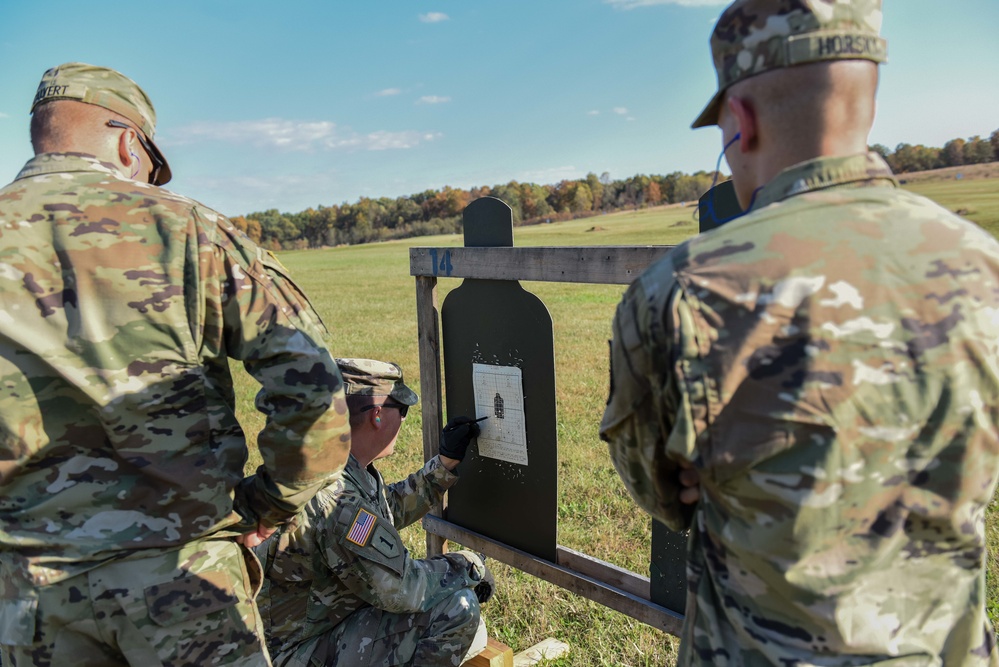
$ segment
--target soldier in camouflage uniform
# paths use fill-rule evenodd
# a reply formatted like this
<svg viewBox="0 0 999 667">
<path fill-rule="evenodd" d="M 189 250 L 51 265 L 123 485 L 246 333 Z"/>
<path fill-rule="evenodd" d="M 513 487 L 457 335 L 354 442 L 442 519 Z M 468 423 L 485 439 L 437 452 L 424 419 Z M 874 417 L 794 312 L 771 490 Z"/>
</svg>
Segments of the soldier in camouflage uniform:
<svg viewBox="0 0 999 667">
<path fill-rule="evenodd" d="M 350 446 L 342 379 L 323 342 L 324 328 L 311 306 L 280 265 L 217 212 L 159 187 L 171 177 L 169 168 L 153 141 L 155 112 L 144 92 L 131 80 L 108 68 L 71 63 L 46 71 L 34 101 L 31 134 L 36 155 L 0 194 L 0 483 L 0 642 L 4 667 L 19 665 L 267 665 L 261 621 L 253 600 L 263 574 L 249 549 L 291 516 L 343 466 Z M 236 414 L 229 359 L 239 359 L 261 385 L 256 404 L 268 419 L 257 440 L 264 461 L 256 485 L 242 487 L 241 514 L 234 510 L 234 489 L 243 477 L 247 448 Z"/>
<path fill-rule="evenodd" d="M 720 89 L 694 126 L 719 125 L 737 193 L 748 214 L 682 244 L 648 269 L 624 295 L 613 325 L 611 392 L 601 428 L 620 476 L 640 506 L 675 530 L 690 528 L 686 619 L 681 641 L 680 665 L 997 665 L 995 639 L 984 609 L 985 510 L 996 486 L 999 450 L 999 244 L 979 228 L 919 196 L 901 190 L 881 157 L 866 152 L 877 82 L 877 64 L 885 60 L 879 0 L 738 0 L 722 12 L 711 41 Z M 700 495 L 690 524 L 681 498 Z"/>
<path fill-rule="evenodd" d="M 340 666 L 384 667 L 401 665 L 457 667 L 467 653 L 480 626 L 479 606 L 492 592 L 492 578 L 478 555 L 463 550 L 423 560 L 411 559 L 397 531 L 421 519 L 458 479 L 453 472 L 479 428 L 464 417 L 452 420 L 442 437 L 440 453 L 404 481 L 386 485 L 372 462 L 393 452 L 399 429 L 409 407 L 417 402 L 417 395 L 404 384 L 401 368 L 394 364 L 364 359 L 337 359 L 345 383 L 352 430 L 351 453 L 342 478 L 318 493 L 296 519 L 256 550 L 265 568 L 265 582 L 258 600 L 274 665 L 281 667 Z M 484 646 L 484 629 L 478 633 Z"/>
</svg>

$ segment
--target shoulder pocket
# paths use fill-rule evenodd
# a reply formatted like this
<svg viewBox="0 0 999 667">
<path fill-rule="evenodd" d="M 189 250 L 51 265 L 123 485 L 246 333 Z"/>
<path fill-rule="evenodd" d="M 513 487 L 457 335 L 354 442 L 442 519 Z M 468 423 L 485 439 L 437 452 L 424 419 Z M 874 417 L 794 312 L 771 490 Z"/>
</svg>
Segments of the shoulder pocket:
<svg viewBox="0 0 999 667">
<path fill-rule="evenodd" d="M 403 573 L 405 558 L 405 548 L 397 531 L 387 521 L 362 507 L 356 513 L 346 532 L 340 535 L 339 541 L 342 546 L 359 558 L 384 566 L 399 575 Z"/>
<path fill-rule="evenodd" d="M 631 417 L 642 404 L 649 400 L 652 389 L 647 377 L 650 370 L 649 365 L 648 353 L 643 345 L 635 317 L 634 303 L 626 299 L 619 306 L 613 324 L 613 339 L 609 341 L 610 355 L 610 383 L 608 399 L 600 429 L 601 433 L 605 439 L 613 438 L 613 433 L 620 424 Z"/>
<path fill-rule="evenodd" d="M 273 286 L 294 309 L 297 316 L 308 321 L 313 325 L 317 327 L 326 335 L 330 332 L 304 292 L 291 277 L 289 272 L 273 253 L 257 246 L 257 260 L 265 269 L 265 275 L 260 276 L 261 280 L 270 281 Z"/>
</svg>

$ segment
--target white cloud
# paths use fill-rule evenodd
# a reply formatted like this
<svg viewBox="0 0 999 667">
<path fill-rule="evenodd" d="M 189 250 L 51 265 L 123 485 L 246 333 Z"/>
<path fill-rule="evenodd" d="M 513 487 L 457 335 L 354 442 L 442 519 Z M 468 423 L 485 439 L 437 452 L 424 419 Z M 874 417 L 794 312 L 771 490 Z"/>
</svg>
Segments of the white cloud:
<svg viewBox="0 0 999 667">
<path fill-rule="evenodd" d="M 614 113 L 620 115 L 624 115 L 628 114 L 628 109 L 625 107 L 616 107 L 612 109 Z"/>
<path fill-rule="evenodd" d="M 439 132 L 422 133 L 414 131 L 398 132 L 376 131 L 363 136 L 357 144 L 366 150 L 384 150 L 413 148 L 421 143 L 432 141 L 440 138 L 444 135 Z"/>
<path fill-rule="evenodd" d="M 270 208 L 278 208 L 282 210 L 301 210 L 320 201 L 327 204 L 336 197 L 326 195 L 344 178 L 335 171 L 321 170 L 305 174 L 282 173 L 278 174 L 235 175 L 202 175 L 189 185 L 178 182 L 177 190 L 202 201 L 211 202 L 213 206 L 229 215 L 244 215 L 251 211 L 260 211 Z"/>
<path fill-rule="evenodd" d="M 641 7 L 664 5 L 676 5 L 688 7 L 698 7 L 719 6 L 728 4 L 731 0 L 604 0 L 604 3 L 612 6 L 616 9 L 625 10 L 629 10 Z"/>
<path fill-rule="evenodd" d="M 419 21 L 426 23 L 436 23 L 446 21 L 450 18 L 447 14 L 439 12 L 430 12 L 428 13 L 419 15 Z"/>
<path fill-rule="evenodd" d="M 9 114 L 1 112 L 0 113 L 0 119 L 5 119 L 10 117 Z"/>
<path fill-rule="evenodd" d="M 625 119 L 628 121 L 635 121 L 635 117 L 631 116 L 629 116 Z"/>
<path fill-rule="evenodd" d="M 198 142 L 215 141 L 289 151 L 304 151 L 345 149 L 378 150 L 411 148 L 421 143 L 439 138 L 443 135 L 438 132 L 401 131 L 395 132 L 383 130 L 362 134 L 349 130 L 338 129 L 335 123 L 328 121 L 299 121 L 276 118 L 227 122 L 201 122 L 193 123 L 179 129 L 165 141 L 158 139 L 158 143 L 169 145 L 188 144 Z"/>
<path fill-rule="evenodd" d="M 451 98 L 447 96 L 428 95 L 420 98 L 417 102 L 417 104 L 440 104 L 450 102 Z"/>
<path fill-rule="evenodd" d="M 382 97 L 385 96 L 393 96 L 401 94 L 401 89 L 397 88 L 386 88 L 376 93 L 376 96 Z"/>
<path fill-rule="evenodd" d="M 588 117 L 589 116 L 596 116 L 600 115 L 600 111 L 598 110 L 591 110 L 587 112 Z"/>
<path fill-rule="evenodd" d="M 293 150 L 309 150 L 319 147 L 326 147 L 337 141 L 336 124 L 329 121 L 299 121 L 275 118 L 268 119 L 225 122 L 213 122 L 207 121 L 191 123 L 178 131 L 174 139 L 181 143 L 211 140 Z"/>
</svg>

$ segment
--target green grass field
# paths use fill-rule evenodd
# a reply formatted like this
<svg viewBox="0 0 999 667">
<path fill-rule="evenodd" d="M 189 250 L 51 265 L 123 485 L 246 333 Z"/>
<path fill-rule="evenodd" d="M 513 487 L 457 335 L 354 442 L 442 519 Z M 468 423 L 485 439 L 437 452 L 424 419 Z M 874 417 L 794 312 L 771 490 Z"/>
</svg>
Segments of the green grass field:
<svg viewBox="0 0 999 667">
<path fill-rule="evenodd" d="M 966 181 L 948 180 L 920 182 L 907 185 L 908 189 L 933 199 L 950 210 L 957 212 L 963 216 L 972 220 L 994 235 L 999 235 L 999 179 L 990 178 Z"/>
<path fill-rule="evenodd" d="M 629 500 L 596 433 L 607 393 L 607 343 L 613 311 L 625 287 L 544 283 L 524 283 L 548 305 L 554 321 L 559 450 L 559 543 L 647 576 L 651 535 L 650 522 Z M 310 297 L 332 333 L 328 343 L 335 356 L 369 357 L 397 361 L 406 372 L 409 384 L 419 390 L 414 278 L 409 275 L 409 246 L 461 246 L 462 237 L 451 235 L 325 250 L 281 253 L 281 258 Z M 498 563 L 492 563 L 498 583 L 498 593 L 483 610 L 490 633 L 518 652 L 549 636 L 570 643 L 572 652 L 548 665 L 663 665 L 675 662 L 676 640 L 620 614 Z M 515 229 L 515 243 L 520 246 L 575 245 L 665 245 L 678 243 L 696 230 L 693 207 L 656 209 Z M 999 179 L 919 182 L 912 189 L 935 199 L 950 210 L 958 210 L 994 233 L 999 232 Z M 413 410 L 403 427 L 395 455 L 378 464 L 387 480 L 398 480 L 422 465 L 420 410 Z M 256 434 L 263 422 L 252 406 L 256 386 L 240 369 L 237 376 L 238 412 L 248 434 Z M 425 552 L 423 531 L 416 525 L 403 532 L 410 550 L 418 556 Z M 438 285 L 440 302 L 460 281 L 441 279 Z M 999 595 L 990 576 L 989 608 L 999 613 Z M 997 534 L 994 516 L 989 516 L 990 553 L 995 553 Z M 990 572 L 996 563 L 990 554 Z"/>
</svg>

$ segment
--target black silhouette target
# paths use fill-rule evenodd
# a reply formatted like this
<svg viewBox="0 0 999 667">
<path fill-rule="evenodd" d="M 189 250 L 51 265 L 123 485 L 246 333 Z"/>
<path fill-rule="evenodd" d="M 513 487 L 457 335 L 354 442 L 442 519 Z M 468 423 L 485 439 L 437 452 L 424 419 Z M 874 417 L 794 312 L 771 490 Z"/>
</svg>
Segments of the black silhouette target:
<svg viewBox="0 0 999 667">
<path fill-rule="evenodd" d="M 517 368 L 521 374 L 522 420 L 526 442 L 526 465 L 483 455 L 475 441 L 458 469 L 460 481 L 450 489 L 446 520 L 555 563 L 557 538 L 557 450 L 553 322 L 545 304 L 515 281 L 467 279 L 444 299 L 441 314 L 447 416 L 478 416 L 473 384 L 473 368 Z M 464 209 L 465 247 L 512 246 L 512 212 L 504 202 L 488 197 L 477 200 Z M 488 405 L 490 420 L 510 420 L 520 396 L 497 391 L 479 398 L 479 408 Z M 519 458 L 520 452 L 517 437 L 510 436 L 512 458 Z"/>
</svg>

